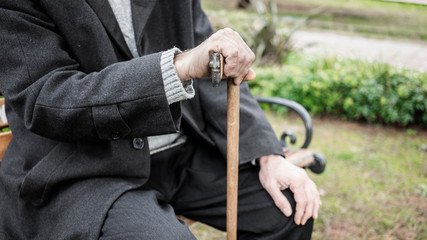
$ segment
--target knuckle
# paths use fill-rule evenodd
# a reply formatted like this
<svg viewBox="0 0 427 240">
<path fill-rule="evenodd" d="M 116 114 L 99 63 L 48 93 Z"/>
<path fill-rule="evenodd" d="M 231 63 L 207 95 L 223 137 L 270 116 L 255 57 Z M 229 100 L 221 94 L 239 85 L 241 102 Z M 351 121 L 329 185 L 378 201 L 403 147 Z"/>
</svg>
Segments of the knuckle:
<svg viewBox="0 0 427 240">
<path fill-rule="evenodd" d="M 305 170 L 299 169 L 297 175 L 297 177 L 298 181 L 306 183 L 309 183 L 307 182 L 311 179 L 309 179 L 307 174 Z"/>
<path fill-rule="evenodd" d="M 302 176 L 307 176 L 307 175 L 306 171 L 301 168 L 298 168 L 298 173 Z"/>
<path fill-rule="evenodd" d="M 241 36 L 240 35 L 237 31 L 233 31 L 234 34 L 237 38 L 241 40 Z"/>
<path fill-rule="evenodd" d="M 231 28 L 227 27 L 223 29 L 225 31 L 223 32 L 230 33 L 234 32 Z"/>
<path fill-rule="evenodd" d="M 298 203 L 302 205 L 302 206 L 306 206 L 308 204 L 308 200 L 307 199 L 303 199 L 298 202 Z"/>
<path fill-rule="evenodd" d="M 239 59 L 239 64 L 243 66 L 248 65 L 248 60 L 246 56 L 241 56 Z"/>
<path fill-rule="evenodd" d="M 237 61 L 239 60 L 236 58 L 230 58 L 226 63 L 226 65 L 230 71 L 235 71 L 236 67 L 237 69 L 238 63 Z"/>
<path fill-rule="evenodd" d="M 236 69 L 233 65 L 229 65 L 225 67 L 224 70 L 224 74 L 229 77 L 238 77 L 236 76 L 237 72 Z"/>
<path fill-rule="evenodd" d="M 272 189 L 273 189 L 274 186 L 272 182 L 271 181 L 267 181 L 263 184 L 264 186 L 264 188 L 268 191 Z"/>
<path fill-rule="evenodd" d="M 284 208 L 285 207 L 283 203 L 282 205 L 282 203 L 278 201 L 274 201 L 274 204 L 280 209 Z"/>
<path fill-rule="evenodd" d="M 249 54 L 251 57 L 251 58 L 255 59 L 256 56 L 252 49 L 248 46 L 248 50 Z"/>
<path fill-rule="evenodd" d="M 212 35 L 213 36 L 217 36 L 223 33 L 224 31 L 224 29 L 221 29 L 219 30 Z"/>
<path fill-rule="evenodd" d="M 304 212 L 300 210 L 299 211 L 297 210 L 295 214 L 296 219 L 297 218 L 301 218 L 303 216 Z"/>
<path fill-rule="evenodd" d="M 314 197 L 311 199 L 310 198 L 310 203 L 312 207 L 318 206 L 319 205 L 319 201 L 318 198 Z"/>
<path fill-rule="evenodd" d="M 255 59 L 255 55 L 251 50 L 250 53 L 249 58 L 250 62 L 253 62 Z"/>
<path fill-rule="evenodd" d="M 236 58 L 240 57 L 239 56 L 239 53 L 238 46 L 232 45 L 230 45 L 230 50 L 231 48 L 230 55 Z"/>
</svg>

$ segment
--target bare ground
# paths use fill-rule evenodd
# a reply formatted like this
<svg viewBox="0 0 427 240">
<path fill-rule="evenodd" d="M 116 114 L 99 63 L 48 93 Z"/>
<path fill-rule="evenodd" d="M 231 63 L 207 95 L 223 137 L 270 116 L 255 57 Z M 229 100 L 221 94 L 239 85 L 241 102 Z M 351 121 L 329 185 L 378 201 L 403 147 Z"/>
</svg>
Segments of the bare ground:
<svg viewBox="0 0 427 240">
<path fill-rule="evenodd" d="M 376 39 L 347 35 L 340 33 L 313 31 L 298 31 L 292 36 L 292 40 L 296 49 L 309 54 L 333 55 L 345 58 L 350 58 L 371 61 L 387 63 L 394 66 L 416 70 L 423 72 L 427 72 L 427 43 L 381 39 Z"/>
</svg>

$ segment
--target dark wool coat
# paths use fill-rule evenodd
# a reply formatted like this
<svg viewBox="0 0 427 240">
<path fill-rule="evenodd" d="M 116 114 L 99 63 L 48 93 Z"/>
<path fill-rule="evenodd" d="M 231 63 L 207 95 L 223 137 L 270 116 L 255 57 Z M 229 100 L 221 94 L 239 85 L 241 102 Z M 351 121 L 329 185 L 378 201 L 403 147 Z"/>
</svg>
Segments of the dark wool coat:
<svg viewBox="0 0 427 240">
<path fill-rule="evenodd" d="M 169 106 L 165 96 L 160 67 L 160 52 L 175 46 L 183 50 L 191 48 L 212 34 L 212 29 L 197 0 L 132 0 L 132 10 L 137 46 L 142 57 L 133 60 L 107 0 L 0 0 L 0 92 L 6 97 L 6 112 L 14 136 L 1 164 L 0 173 L 0 239 L 97 239 L 105 216 L 112 203 L 124 192 L 141 186 L 146 182 L 149 172 L 150 158 L 146 136 L 173 133 L 182 128 L 189 136 L 218 147 L 225 158 L 214 161 L 225 161 L 226 145 L 226 83 L 218 89 L 213 89 L 209 79 L 194 79 L 196 95 L 193 99 Z M 274 153 L 280 154 L 280 145 L 257 104 L 251 95 L 246 84 L 241 85 L 241 99 L 240 162 L 244 163 L 263 155 Z"/>
</svg>

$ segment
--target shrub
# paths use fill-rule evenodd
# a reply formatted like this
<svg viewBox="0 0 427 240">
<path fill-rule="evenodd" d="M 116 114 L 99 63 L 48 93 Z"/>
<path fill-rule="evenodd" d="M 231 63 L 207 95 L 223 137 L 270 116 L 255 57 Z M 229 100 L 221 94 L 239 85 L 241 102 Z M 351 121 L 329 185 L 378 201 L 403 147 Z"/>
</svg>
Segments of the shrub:
<svg viewBox="0 0 427 240">
<path fill-rule="evenodd" d="M 250 82 L 251 89 L 254 95 L 261 96 L 274 96 L 287 98 L 299 102 L 313 114 L 330 114 L 340 116 L 346 119 L 363 120 L 373 123 L 398 124 L 404 126 L 411 124 L 421 124 L 423 128 L 427 128 L 427 74 L 392 67 L 386 64 L 372 63 L 356 60 L 345 59 L 341 60 L 335 57 L 321 58 L 292 53 L 283 67 L 257 68 L 257 81 Z"/>
</svg>

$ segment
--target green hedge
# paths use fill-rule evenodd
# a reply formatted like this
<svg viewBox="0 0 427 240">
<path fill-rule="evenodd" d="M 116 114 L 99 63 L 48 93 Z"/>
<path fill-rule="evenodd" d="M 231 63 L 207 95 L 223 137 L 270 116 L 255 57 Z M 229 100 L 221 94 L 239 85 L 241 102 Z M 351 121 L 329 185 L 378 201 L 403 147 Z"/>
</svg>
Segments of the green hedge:
<svg viewBox="0 0 427 240">
<path fill-rule="evenodd" d="M 274 96 L 287 98 L 299 102 L 312 114 L 331 114 L 340 116 L 346 119 L 363 120 L 374 123 L 396 124 L 404 126 L 411 124 L 418 124 L 427 127 L 427 74 L 414 71 L 400 69 L 384 64 L 364 62 L 364 61 L 346 59 L 313 57 L 299 54 L 292 54 L 283 67 L 257 68 L 257 79 L 249 83 L 253 94 L 257 96 Z"/>
</svg>

